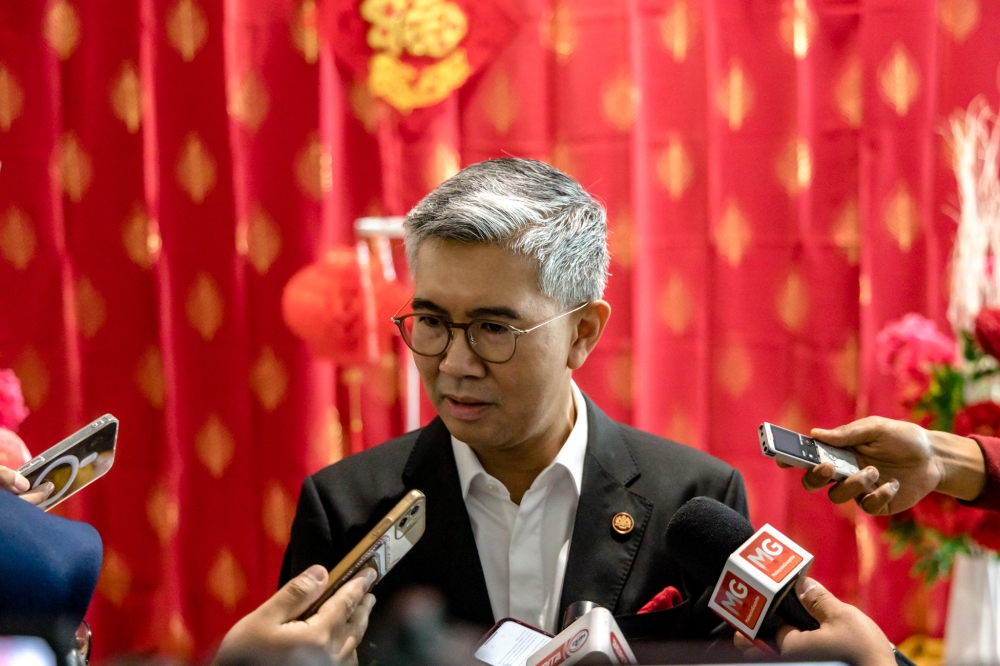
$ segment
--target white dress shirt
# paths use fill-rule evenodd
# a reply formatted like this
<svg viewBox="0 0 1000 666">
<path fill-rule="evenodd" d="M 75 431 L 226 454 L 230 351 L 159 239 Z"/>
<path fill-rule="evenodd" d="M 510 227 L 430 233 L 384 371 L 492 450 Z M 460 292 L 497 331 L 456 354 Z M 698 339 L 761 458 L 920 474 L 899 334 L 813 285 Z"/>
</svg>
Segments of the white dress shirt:
<svg viewBox="0 0 1000 666">
<path fill-rule="evenodd" d="M 512 617 L 552 633 L 558 633 L 557 616 L 581 486 L 588 435 L 586 405 L 581 391 L 573 381 L 572 386 L 577 421 L 553 462 L 538 475 L 518 505 L 511 501 L 509 492 L 500 481 L 486 473 L 476 455 L 468 445 L 452 437 L 452 444 L 464 499 L 471 522 L 495 620 Z"/>
</svg>

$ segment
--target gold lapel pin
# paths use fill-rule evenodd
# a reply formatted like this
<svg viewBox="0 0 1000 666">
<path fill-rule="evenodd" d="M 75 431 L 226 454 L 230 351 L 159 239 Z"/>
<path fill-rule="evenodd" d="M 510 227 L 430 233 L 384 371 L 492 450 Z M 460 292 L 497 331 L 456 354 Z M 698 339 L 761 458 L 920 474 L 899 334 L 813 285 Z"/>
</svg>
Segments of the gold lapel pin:
<svg viewBox="0 0 1000 666">
<path fill-rule="evenodd" d="M 625 512 L 620 512 L 613 517 L 612 522 L 612 526 L 615 531 L 621 535 L 625 535 L 631 532 L 634 527 L 634 520 L 631 515 Z"/>
</svg>

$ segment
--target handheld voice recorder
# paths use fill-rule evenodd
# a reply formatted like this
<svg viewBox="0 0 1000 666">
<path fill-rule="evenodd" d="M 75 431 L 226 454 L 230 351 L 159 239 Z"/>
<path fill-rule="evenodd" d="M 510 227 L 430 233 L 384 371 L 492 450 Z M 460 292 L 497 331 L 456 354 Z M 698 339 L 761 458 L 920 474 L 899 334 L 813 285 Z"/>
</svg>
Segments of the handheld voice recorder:
<svg viewBox="0 0 1000 666">
<path fill-rule="evenodd" d="M 810 437 L 764 422 L 758 429 L 759 440 L 763 454 L 794 467 L 809 470 L 820 463 L 829 462 L 834 466 L 833 480 L 840 481 L 860 470 L 855 454 L 850 450 L 828 446 Z"/>
</svg>

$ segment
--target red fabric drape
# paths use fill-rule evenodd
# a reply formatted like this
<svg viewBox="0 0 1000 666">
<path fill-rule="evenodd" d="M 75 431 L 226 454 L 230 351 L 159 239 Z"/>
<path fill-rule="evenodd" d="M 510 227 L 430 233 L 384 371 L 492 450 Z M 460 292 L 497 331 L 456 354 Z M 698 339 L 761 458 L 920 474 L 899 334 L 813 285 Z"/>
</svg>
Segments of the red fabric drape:
<svg viewBox="0 0 1000 666">
<path fill-rule="evenodd" d="M 237 619 L 271 593 L 302 477 L 353 449 L 374 445 L 402 430 L 396 354 L 364 368 L 337 368 L 313 358 L 280 319 L 280 292 L 290 276 L 335 243 L 353 243 L 352 220 L 365 214 L 400 213 L 462 165 L 503 154 L 546 159 L 574 176 L 609 207 L 613 276 L 606 296 L 615 310 L 606 337 L 577 380 L 611 416 L 709 451 L 740 467 L 746 477 L 755 522 L 775 524 L 817 555 L 814 573 L 837 594 L 861 603 L 896 640 L 916 631 L 940 632 L 944 604 L 908 579 L 905 561 L 889 560 L 871 522 L 799 490 L 795 474 L 779 470 L 757 453 L 755 426 L 766 419 L 795 428 L 841 423 L 864 413 L 897 414 L 890 386 L 873 365 L 873 338 L 884 322 L 916 309 L 943 321 L 945 272 L 954 225 L 944 212 L 956 199 L 941 130 L 944 116 L 981 93 L 996 107 L 1000 56 L 1000 8 L 980 0 L 796 0 L 748 3 L 737 0 L 526 0 L 493 3 L 516 26 L 464 86 L 439 105 L 403 115 L 374 98 L 353 69 L 343 65 L 314 0 L 143 0 L 137 3 L 52 0 L 0 5 L 0 365 L 19 372 L 32 413 L 21 432 L 36 452 L 100 413 L 113 412 L 123 423 L 114 473 L 65 505 L 64 513 L 93 522 L 106 540 L 105 567 L 90 615 L 101 654 L 147 649 L 184 656 L 201 655 Z"/>
</svg>

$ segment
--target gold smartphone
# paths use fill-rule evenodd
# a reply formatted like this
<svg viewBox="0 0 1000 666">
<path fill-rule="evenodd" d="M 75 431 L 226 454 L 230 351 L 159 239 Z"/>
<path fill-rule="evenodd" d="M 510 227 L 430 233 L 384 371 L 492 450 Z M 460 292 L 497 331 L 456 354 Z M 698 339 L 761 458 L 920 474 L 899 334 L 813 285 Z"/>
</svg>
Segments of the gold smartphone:
<svg viewBox="0 0 1000 666">
<path fill-rule="evenodd" d="M 377 575 L 373 588 L 398 561 L 409 552 L 425 531 L 426 498 L 420 490 L 412 490 L 377 524 L 375 528 L 342 559 L 329 573 L 327 588 L 320 597 L 296 619 L 304 620 L 315 614 L 324 603 L 344 584 L 353 578 L 357 572 L 366 567 L 374 569 Z"/>
</svg>

